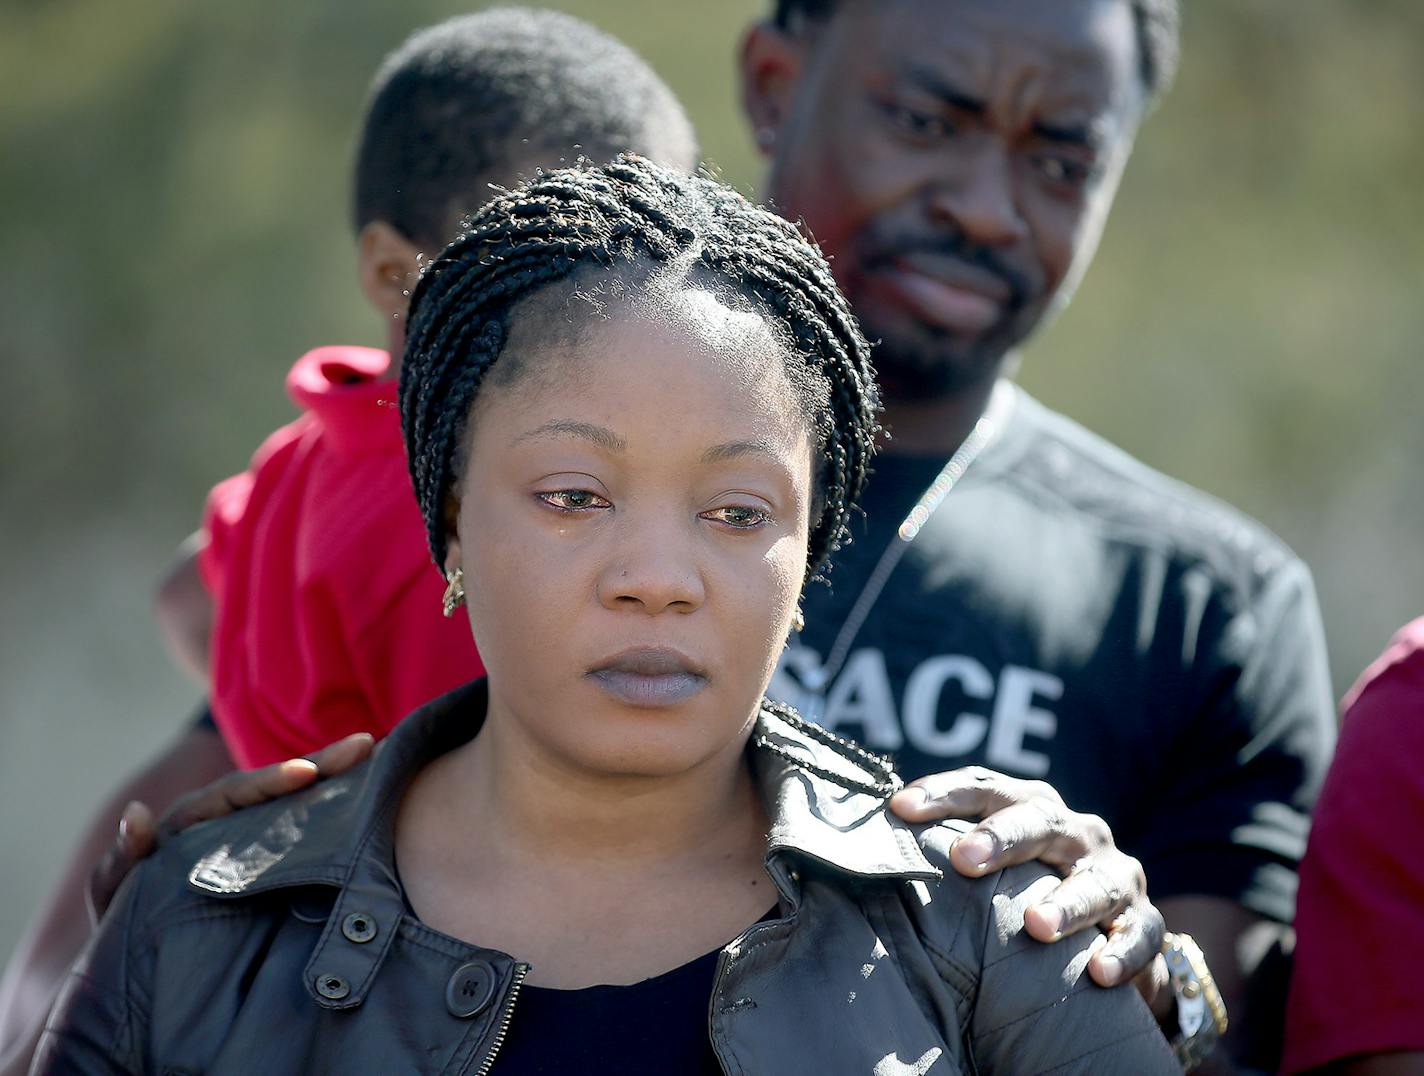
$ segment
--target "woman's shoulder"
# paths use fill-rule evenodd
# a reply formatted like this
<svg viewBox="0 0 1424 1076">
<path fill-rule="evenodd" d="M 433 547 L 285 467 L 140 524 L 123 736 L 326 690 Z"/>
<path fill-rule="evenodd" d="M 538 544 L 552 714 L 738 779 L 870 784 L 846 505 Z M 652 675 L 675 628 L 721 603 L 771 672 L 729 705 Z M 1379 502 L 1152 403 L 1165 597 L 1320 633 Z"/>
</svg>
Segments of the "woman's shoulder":
<svg viewBox="0 0 1424 1076">
<path fill-rule="evenodd" d="M 245 808 L 223 817 L 197 824 L 163 839 L 155 852 L 135 866 L 121 888 L 109 917 L 123 915 L 132 942 L 143 946 L 143 935 L 153 936 L 179 922 L 211 914 L 233 915 L 232 899 L 287 886 L 339 883 L 345 872 L 338 837 L 342 800 L 352 792 L 350 780 L 337 778 L 278 800 Z"/>
<path fill-rule="evenodd" d="M 1060 881 L 1058 875 L 1042 863 L 1029 862 L 971 878 L 959 873 L 950 859 L 956 841 L 973 827 L 970 821 L 949 818 L 938 822 L 908 826 L 928 864 L 939 874 L 935 881 L 910 882 L 917 895 L 910 905 L 917 908 L 916 924 L 921 934 L 946 952 L 977 968 L 987 960 L 1034 947 L 1046 948 L 1027 935 L 1024 922 L 1025 910 L 1048 895 Z"/>
<path fill-rule="evenodd" d="M 286 886 L 329 883 L 340 884 L 371 821 L 372 807 L 367 787 L 371 764 L 367 761 L 346 774 L 320 782 L 302 791 L 196 825 L 170 839 L 159 851 L 155 868 L 169 877 L 181 878 L 184 888 L 201 897 L 239 897 Z"/>
<path fill-rule="evenodd" d="M 1016 865 L 978 877 L 960 875 L 949 858 L 956 840 L 973 826 L 969 821 L 948 820 L 910 827 L 927 861 L 942 874 L 935 883 L 909 883 L 918 892 L 900 902 L 911 917 L 918 937 L 946 982 L 970 990 L 976 999 L 968 1031 L 973 1051 L 986 1071 L 1045 1071 L 1084 1072 L 1095 1071 L 1180 1072 L 1146 1005 L 1129 984 L 1105 990 L 1092 982 L 1086 968 L 1100 934 L 1092 929 L 1046 944 L 1029 936 L 1023 919 L 1028 908 L 1047 897 L 1061 880 L 1053 870 L 1038 861 Z"/>
</svg>

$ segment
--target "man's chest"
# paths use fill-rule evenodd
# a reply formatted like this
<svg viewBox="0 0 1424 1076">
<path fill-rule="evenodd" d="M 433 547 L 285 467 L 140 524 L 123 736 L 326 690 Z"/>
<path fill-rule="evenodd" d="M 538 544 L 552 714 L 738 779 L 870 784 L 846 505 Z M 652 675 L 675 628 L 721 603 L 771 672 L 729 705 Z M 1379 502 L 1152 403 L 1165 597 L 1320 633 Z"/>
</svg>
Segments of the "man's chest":
<svg viewBox="0 0 1424 1076">
<path fill-rule="evenodd" d="M 865 582 L 873 573 L 866 547 L 834 579 L 834 589 L 816 588 L 805 599 L 806 629 L 785 651 L 769 692 L 841 734 L 893 756 L 907 779 L 971 763 L 1053 783 L 1077 807 L 1116 815 L 1156 771 L 1172 738 L 1169 729 L 1185 716 L 1182 662 L 1163 659 L 1184 629 L 1179 603 L 1164 600 L 1165 573 L 1067 533 L 1041 538 L 991 530 L 971 543 L 967 534 L 946 530 L 958 540 L 930 542 L 903 557 L 870 607 L 864 606 Z"/>
</svg>

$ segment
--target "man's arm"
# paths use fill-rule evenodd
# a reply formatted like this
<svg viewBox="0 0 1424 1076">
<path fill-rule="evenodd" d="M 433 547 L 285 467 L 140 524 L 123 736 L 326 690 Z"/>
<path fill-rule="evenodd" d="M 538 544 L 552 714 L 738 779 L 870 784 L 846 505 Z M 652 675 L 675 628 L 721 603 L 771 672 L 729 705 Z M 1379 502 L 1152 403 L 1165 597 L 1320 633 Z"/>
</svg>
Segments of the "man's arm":
<svg viewBox="0 0 1424 1076">
<path fill-rule="evenodd" d="M 133 776 L 97 811 L 70 858 L 57 887 L 41 906 L 42 912 L 26 933 L 0 982 L 0 1076 L 27 1072 L 31 1053 L 67 971 L 91 935 L 91 919 L 85 900 L 91 871 L 114 841 L 121 817 L 132 820 L 138 816 L 126 807 L 139 800 L 165 807 L 181 795 L 231 771 L 233 765 L 217 732 L 195 724 L 141 771 Z"/>
<path fill-rule="evenodd" d="M 1268 1012 L 1255 1013 L 1250 1002 L 1253 978 L 1268 969 L 1261 959 L 1283 945 L 1288 946 L 1289 928 L 1250 910 L 1233 901 L 1221 897 L 1185 896 L 1161 899 L 1160 908 L 1172 930 L 1190 934 L 1204 954 L 1231 1021 L 1219 1049 L 1197 1072 L 1205 1076 L 1223 1075 L 1237 1071 L 1227 1059 L 1251 1054 L 1243 1034 L 1250 1031 L 1252 1040 L 1279 1039 L 1281 1015 L 1279 1009 L 1282 999 L 1278 989 L 1266 988 Z"/>
<path fill-rule="evenodd" d="M 201 531 L 192 535 L 180 546 L 176 559 L 160 581 L 154 600 L 154 613 L 170 655 L 179 666 L 199 683 L 205 685 L 209 682 L 209 654 L 214 615 L 213 603 L 201 575 L 198 558 L 207 540 L 205 533 Z"/>
<path fill-rule="evenodd" d="M 368 733 L 350 735 L 307 757 L 289 760 L 251 771 L 233 771 L 231 761 L 217 734 L 200 723 L 121 789 L 97 815 L 43 916 L 31 929 L 5 973 L 0 990 L 0 1076 L 21 1076 L 27 1071 L 46 1018 L 69 967 L 89 939 L 93 923 L 103 916 L 121 883 L 137 863 L 153 851 L 162 837 L 201 822 L 301 790 L 317 780 L 345 773 L 370 755 L 374 741 Z M 139 796 L 169 807 L 157 821 Z M 114 819 L 123 818 L 116 836 Z"/>
<path fill-rule="evenodd" d="M 1189 665 L 1191 720 L 1177 732 L 1154 781 L 1155 791 L 1139 805 L 1131 831 L 1118 836 L 1143 861 L 1170 926 L 1194 934 L 1204 951 L 1233 1020 L 1224 1053 L 1246 1067 L 1273 1070 L 1279 1063 L 1287 978 L 1272 959 L 1289 947 L 1299 864 L 1304 853 L 1311 812 L 1335 744 L 1336 718 L 1320 613 L 1309 572 L 1301 561 L 1289 556 L 1257 580 L 1249 599 L 1232 608 L 1223 600 L 1210 602 L 1200 625 L 1198 648 Z"/>
</svg>

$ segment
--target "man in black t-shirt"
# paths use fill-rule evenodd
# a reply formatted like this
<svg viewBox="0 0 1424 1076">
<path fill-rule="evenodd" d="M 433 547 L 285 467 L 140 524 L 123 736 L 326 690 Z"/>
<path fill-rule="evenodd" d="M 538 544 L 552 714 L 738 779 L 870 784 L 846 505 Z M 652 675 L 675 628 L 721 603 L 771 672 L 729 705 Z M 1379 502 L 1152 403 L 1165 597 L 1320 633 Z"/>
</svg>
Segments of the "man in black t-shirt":
<svg viewBox="0 0 1424 1076">
<path fill-rule="evenodd" d="M 894 756 L 903 772 L 917 776 L 969 763 L 1050 782 L 1073 808 L 1103 815 L 1121 847 L 1143 860 L 1155 900 L 1192 892 L 1224 896 L 1282 923 L 1293 915 L 1296 861 L 1302 855 L 1315 766 L 1329 741 L 1311 734 L 1331 713 L 1319 622 L 1307 570 L 1278 540 L 1237 513 L 1148 469 L 1014 388 L 1005 427 L 915 538 L 839 659 L 835 644 L 859 595 L 907 513 L 942 467 L 937 457 L 883 456 L 865 502 L 866 519 L 830 576 L 832 585 L 807 592 L 805 628 L 784 656 L 773 690 L 837 731 Z M 826 688 L 810 690 L 835 665 Z"/>
<path fill-rule="evenodd" d="M 1067 299 L 1092 256 L 1142 117 L 1173 76 L 1178 33 L 1174 0 L 778 0 L 772 19 L 751 29 L 741 55 L 745 104 L 770 167 L 764 194 L 818 239 L 877 352 L 889 436 L 868 492 L 865 521 L 832 568 L 829 587 L 807 588 L 804 629 L 788 649 L 772 688 L 831 727 L 893 754 L 910 777 L 970 763 L 1053 784 L 1073 808 L 1101 813 L 1123 849 L 1140 858 L 1169 927 L 1198 935 L 1231 1005 L 1243 996 L 1242 941 L 1289 922 L 1310 805 L 1333 742 L 1333 705 L 1317 606 L 1306 567 L 1270 533 L 1231 509 L 1152 471 L 1010 385 L 1015 348 Z"/>
</svg>

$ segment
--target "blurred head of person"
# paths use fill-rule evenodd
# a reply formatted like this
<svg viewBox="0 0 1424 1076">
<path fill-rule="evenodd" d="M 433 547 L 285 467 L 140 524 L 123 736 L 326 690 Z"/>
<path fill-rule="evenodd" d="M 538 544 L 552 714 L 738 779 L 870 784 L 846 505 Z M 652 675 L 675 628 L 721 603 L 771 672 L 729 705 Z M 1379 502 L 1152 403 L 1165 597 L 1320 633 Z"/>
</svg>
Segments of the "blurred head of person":
<svg viewBox="0 0 1424 1076">
<path fill-rule="evenodd" d="M 468 615 L 488 671 L 490 707 L 484 732 L 573 773 L 656 779 L 738 762 L 806 580 L 817 573 L 838 541 L 863 482 L 876 430 L 876 394 L 866 346 L 822 258 L 792 225 L 717 184 L 626 155 L 608 166 L 548 172 L 485 206 L 424 272 L 413 297 L 400 396 L 407 451 L 435 562 L 445 573 L 463 569 Z"/>
<path fill-rule="evenodd" d="M 1140 120 L 1174 75 L 1178 42 L 1177 0 L 777 0 L 772 17 L 749 31 L 742 55 L 744 102 L 770 166 L 766 195 L 789 218 L 801 221 L 820 244 L 868 337 L 878 343 L 876 360 L 887 399 L 947 395 L 997 377 L 1005 356 L 1069 299 L 1096 248 Z"/>
<path fill-rule="evenodd" d="M 674 94 L 644 60 L 619 41 L 582 20 L 558 12 L 517 7 L 502 7 L 455 17 L 415 33 L 383 61 L 370 86 L 355 160 L 352 209 L 363 292 L 387 321 L 393 358 L 399 360 L 405 312 L 421 259 L 431 257 L 453 238 L 461 217 L 483 204 L 497 187 L 512 186 L 539 167 L 555 168 L 583 157 L 605 162 L 622 152 L 636 152 L 670 168 L 692 171 L 699 155 L 694 130 Z"/>
</svg>

